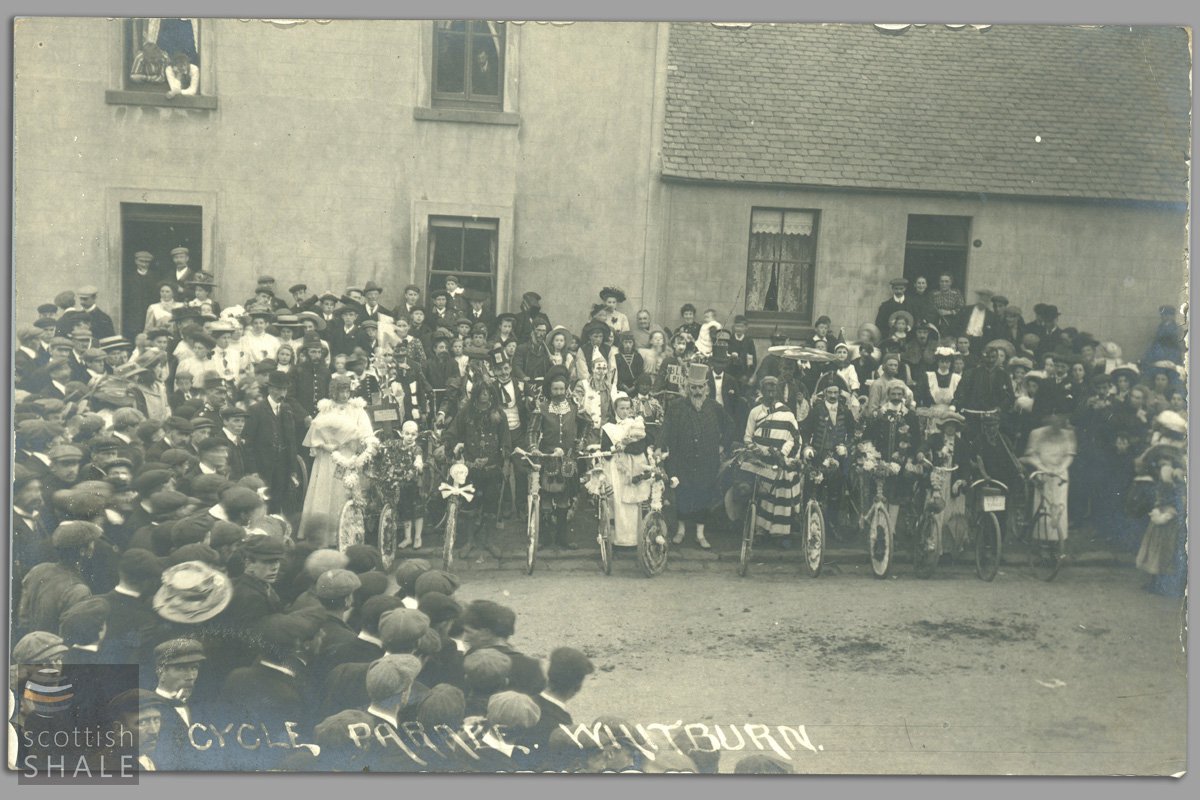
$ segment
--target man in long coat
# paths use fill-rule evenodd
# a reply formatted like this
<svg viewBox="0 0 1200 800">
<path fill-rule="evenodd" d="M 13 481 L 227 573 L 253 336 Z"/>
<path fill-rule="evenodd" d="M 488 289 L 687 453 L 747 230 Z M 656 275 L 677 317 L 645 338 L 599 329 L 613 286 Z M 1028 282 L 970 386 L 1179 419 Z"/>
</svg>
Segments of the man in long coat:
<svg viewBox="0 0 1200 800">
<path fill-rule="evenodd" d="M 301 436 L 300 425 L 295 406 L 288 398 L 291 381 L 285 373 L 275 372 L 269 376 L 268 396 L 250 408 L 243 436 L 245 442 L 244 463 L 246 474 L 256 473 L 267 483 L 269 490 L 269 509 L 271 513 L 288 513 L 295 510 L 299 483 L 297 475 L 297 458 Z"/>
<path fill-rule="evenodd" d="M 705 364 L 688 364 L 686 397 L 675 400 L 667 408 L 658 446 L 669 453 L 666 465 L 667 472 L 679 482 L 676 491 L 676 507 L 679 517 L 675 543 L 682 543 L 686 526 L 694 525 L 699 546 L 704 549 L 712 548 L 704 536 L 704 518 L 721 496 L 718 490 L 718 480 L 722 451 L 732 441 L 732 421 L 723 408 L 708 396 L 708 369 Z"/>
</svg>

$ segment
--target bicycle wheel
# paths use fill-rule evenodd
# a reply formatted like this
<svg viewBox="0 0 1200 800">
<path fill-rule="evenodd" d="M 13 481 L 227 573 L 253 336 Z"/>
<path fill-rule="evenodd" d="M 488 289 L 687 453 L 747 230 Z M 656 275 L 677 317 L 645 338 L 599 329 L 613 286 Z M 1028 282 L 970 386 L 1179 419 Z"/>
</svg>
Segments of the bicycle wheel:
<svg viewBox="0 0 1200 800">
<path fill-rule="evenodd" d="M 917 519 L 913 527 L 914 557 L 914 571 L 919 578 L 926 579 L 931 577 L 936 568 L 939 556 L 937 549 L 937 523 L 934 515 L 928 512 L 923 512 Z"/>
<path fill-rule="evenodd" d="M 748 567 L 752 552 L 757 519 L 756 498 L 752 493 L 750 505 L 744 518 L 744 527 L 738 566 L 738 577 L 745 577 L 748 571 Z"/>
<path fill-rule="evenodd" d="M 982 580 L 988 582 L 993 580 L 999 569 L 1002 547 L 1002 541 L 1000 524 L 995 514 L 991 512 L 981 512 L 976 515 L 973 534 L 975 539 L 975 559 L 977 576 Z"/>
<path fill-rule="evenodd" d="M 869 514 L 869 541 L 872 570 L 877 578 L 886 578 L 890 571 L 893 545 L 893 530 L 886 506 L 881 503 L 873 507 Z"/>
<path fill-rule="evenodd" d="M 385 503 L 380 510 L 377 529 L 379 545 L 385 569 L 389 568 L 394 560 L 395 556 L 397 533 L 397 525 L 394 508 L 391 503 Z"/>
<path fill-rule="evenodd" d="M 821 504 L 816 499 L 810 499 L 806 505 L 805 518 L 805 555 L 806 563 L 810 576 L 814 578 L 819 577 L 823 563 L 823 554 L 825 539 L 825 520 Z"/>
<path fill-rule="evenodd" d="M 537 550 L 539 545 L 540 525 L 540 497 L 536 495 L 530 495 L 527 504 L 527 574 L 533 574 Z"/>
<path fill-rule="evenodd" d="M 442 564 L 442 569 L 449 572 L 452 566 L 454 553 L 458 504 L 457 499 L 451 499 L 447 506 L 447 511 L 445 519 L 445 527 Z"/>
<path fill-rule="evenodd" d="M 600 550 L 601 566 L 605 575 L 611 575 L 612 567 L 613 548 L 610 529 L 611 523 L 611 517 L 609 513 L 609 501 L 604 498 L 597 498 L 598 508 L 598 521 L 597 540 Z"/>
<path fill-rule="evenodd" d="M 1056 577 L 1061 567 L 1063 560 L 1063 542 L 1059 540 L 1054 540 L 1038 538 L 1038 533 L 1051 527 L 1049 515 L 1044 511 L 1040 511 L 1033 516 L 1029 529 L 1029 563 L 1034 574 L 1038 579 L 1048 582 Z"/>
<path fill-rule="evenodd" d="M 351 546 L 364 543 L 364 523 L 362 509 L 355 504 L 353 500 L 347 500 L 343 506 L 338 518 L 338 546 L 340 551 L 344 552 Z"/>
<path fill-rule="evenodd" d="M 662 572 L 665 568 L 667 560 L 669 533 L 666 521 L 662 514 L 656 511 L 651 511 L 643 519 L 639 529 L 638 542 L 638 556 L 644 572 L 647 577 L 652 577 Z"/>
<path fill-rule="evenodd" d="M 309 472 L 307 464 L 302 456 L 296 455 L 297 469 L 297 476 L 299 481 L 299 485 L 297 489 L 298 495 L 302 498 L 306 495 L 309 481 Z"/>
</svg>

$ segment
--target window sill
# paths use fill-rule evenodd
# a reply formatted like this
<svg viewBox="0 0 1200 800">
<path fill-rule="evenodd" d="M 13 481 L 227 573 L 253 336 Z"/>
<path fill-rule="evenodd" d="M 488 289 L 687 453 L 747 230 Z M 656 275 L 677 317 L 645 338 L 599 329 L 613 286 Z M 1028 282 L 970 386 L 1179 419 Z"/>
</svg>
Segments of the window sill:
<svg viewBox="0 0 1200 800">
<path fill-rule="evenodd" d="M 180 96 L 173 98 L 167 98 L 164 92 L 149 92 L 126 90 L 106 90 L 105 95 L 105 102 L 111 105 L 132 105 L 183 108 L 213 110 L 217 109 L 217 97 L 204 95 Z"/>
<path fill-rule="evenodd" d="M 454 122 L 484 124 L 508 126 L 520 126 L 520 117 L 519 113 L 488 110 L 453 108 L 413 107 L 413 118 L 417 120 Z"/>
<path fill-rule="evenodd" d="M 807 340 L 812 336 L 814 329 L 812 323 L 799 320 L 776 320 L 748 317 L 747 326 L 748 333 L 751 337 L 761 339 L 769 339 L 778 328 L 779 333 L 786 336 L 795 344 L 800 340 Z"/>
</svg>

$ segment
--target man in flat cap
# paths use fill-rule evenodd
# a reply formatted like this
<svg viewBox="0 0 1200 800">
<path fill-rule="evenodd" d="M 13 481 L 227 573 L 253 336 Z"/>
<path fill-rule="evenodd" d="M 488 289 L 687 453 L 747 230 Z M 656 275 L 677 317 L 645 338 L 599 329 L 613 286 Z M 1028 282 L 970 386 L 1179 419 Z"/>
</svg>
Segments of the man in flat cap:
<svg viewBox="0 0 1200 800">
<path fill-rule="evenodd" d="M 397 318 L 404 317 L 411 319 L 412 312 L 415 308 L 422 307 L 421 292 L 420 287 L 415 284 L 409 284 L 404 288 L 403 295 L 403 301 L 397 309 L 395 309 Z"/>
<path fill-rule="evenodd" d="M 189 283 L 195 276 L 195 271 L 190 265 L 190 252 L 188 247 L 178 246 L 170 250 L 170 255 L 172 262 L 172 267 L 169 278 L 175 285 L 176 297 L 182 301 L 191 300 Z"/>
<path fill-rule="evenodd" d="M 889 321 L 892 315 L 897 311 L 903 310 L 907 311 L 911 310 L 911 304 L 907 304 L 907 290 L 910 282 L 901 276 L 890 280 L 891 296 L 880 304 L 875 320 L 876 325 L 882 332 L 890 330 Z"/>
<path fill-rule="evenodd" d="M 545 681 L 540 662 L 518 651 L 510 645 L 508 640 L 515 632 L 516 615 L 511 609 L 491 601 L 477 600 L 467 606 L 462 616 L 463 638 L 468 648 L 467 654 L 484 649 L 494 649 L 507 655 L 513 662 L 510 681 L 512 688 L 533 695 L 539 694 L 545 687 Z"/>
<path fill-rule="evenodd" d="M 284 541 L 277 536 L 266 534 L 254 534 L 243 540 L 241 550 L 244 561 L 244 573 L 234 579 L 234 593 L 229 605 L 221 615 L 229 625 L 245 627 L 255 624 L 262 618 L 283 612 L 283 604 L 274 587 L 277 580 L 286 551 Z"/>
<path fill-rule="evenodd" d="M 323 633 L 323 646 L 329 648 L 342 646 L 356 639 L 358 634 L 345 621 L 346 616 L 351 607 L 353 594 L 362 584 L 358 574 L 346 569 L 332 569 L 320 574 L 312 590 L 320 605 L 320 610 L 313 609 L 313 617 L 318 621 Z"/>
<path fill-rule="evenodd" d="M 124 295 L 122 329 L 127 336 L 133 336 L 144 328 L 147 307 L 159 301 L 159 288 L 163 279 L 153 267 L 154 257 L 150 251 L 140 250 L 133 254 L 134 268 L 132 272 L 127 272 L 123 280 L 123 289 Z"/>
<path fill-rule="evenodd" d="M 428 322 L 430 326 L 435 328 L 439 326 L 452 328 L 460 315 L 456 309 L 450 305 L 450 294 L 444 289 L 436 289 L 430 293 L 431 306 L 428 310 Z"/>
<path fill-rule="evenodd" d="M 221 411 L 221 428 L 213 434 L 224 440 L 228 449 L 227 472 L 229 479 L 237 482 L 246 474 L 245 467 L 245 442 L 243 435 L 248 412 L 242 407 L 235 405 L 227 405 Z"/>
<path fill-rule="evenodd" d="M 127 741 L 130 736 L 137 744 L 137 758 L 138 768 L 143 771 L 151 772 L 160 770 L 158 748 L 164 711 L 161 698 L 151 691 L 143 689 L 131 689 L 116 696 L 108 703 L 107 710 L 111 729 L 117 741 Z"/>
<path fill-rule="evenodd" d="M 385 655 L 368 666 L 365 678 L 366 689 L 370 704 L 364 709 L 367 713 L 394 729 L 399 729 L 402 723 L 415 721 L 416 707 L 410 700 L 416 678 L 421 669 L 421 660 L 412 655 Z"/>
<path fill-rule="evenodd" d="M 13 464 L 12 504 L 12 572 L 11 577 L 13 593 L 11 599 L 13 607 L 19 607 L 22 582 L 28 571 L 38 564 L 54 560 L 54 553 L 49 538 L 38 521 L 43 504 L 42 485 L 39 473 L 20 463 Z"/>
<path fill-rule="evenodd" d="M 85 566 L 95 551 L 95 545 L 102 535 L 100 525 L 84 521 L 66 521 L 57 526 L 51 538 L 56 560 L 36 565 L 26 575 L 22 586 L 20 607 L 18 611 L 17 627 L 19 636 L 35 630 L 57 632 L 62 615 L 69 607 L 93 594 L 84 577 Z"/>
<path fill-rule="evenodd" d="M 319 309 L 320 298 L 309 290 L 308 284 L 300 282 L 290 286 L 288 290 L 294 300 L 291 309 L 294 313 L 299 314 L 306 311 L 315 312 Z"/>
<path fill-rule="evenodd" d="M 166 641 L 154 648 L 154 671 L 156 678 L 154 692 L 162 701 L 164 707 L 162 725 L 159 741 L 160 768 L 180 770 L 197 768 L 197 756 L 188 739 L 188 727 L 194 722 L 203 722 L 205 714 L 198 715 L 192 700 L 203 663 L 207 658 L 203 645 L 197 639 L 179 638 Z"/>
<path fill-rule="evenodd" d="M 98 340 L 113 336 L 116 332 L 112 319 L 109 315 L 97 307 L 96 302 L 99 291 L 95 286 L 87 285 L 76 290 L 76 302 L 81 318 L 88 322 L 94 339 Z"/>
</svg>

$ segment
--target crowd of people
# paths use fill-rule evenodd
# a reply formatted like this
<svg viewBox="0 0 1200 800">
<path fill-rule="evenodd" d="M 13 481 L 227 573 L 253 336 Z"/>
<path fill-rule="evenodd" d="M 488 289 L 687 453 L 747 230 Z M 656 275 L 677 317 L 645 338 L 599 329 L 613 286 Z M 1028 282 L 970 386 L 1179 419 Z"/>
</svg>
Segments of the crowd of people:
<svg viewBox="0 0 1200 800">
<path fill-rule="evenodd" d="M 463 548 L 493 550 L 497 500 L 507 480 L 520 496 L 528 476 L 510 458 L 517 449 L 540 458 L 545 541 L 573 549 L 570 519 L 581 502 L 588 453 L 605 461 L 613 491 L 617 545 L 633 544 L 646 489 L 639 477 L 656 453 L 670 476 L 667 510 L 675 541 L 710 548 L 705 528 L 756 479 L 759 533 L 788 548 L 800 500 L 818 484 L 832 531 L 849 536 L 859 525 L 847 497 L 855 470 L 878 474 L 890 507 L 899 509 L 926 479 L 951 514 L 973 476 L 990 474 L 1020 492 L 1031 469 L 1058 475 L 1057 536 L 1088 522 L 1094 535 L 1134 551 L 1155 592 L 1180 592 L 1183 578 L 1186 423 L 1183 334 L 1172 307 L 1163 306 L 1152 344 L 1141 362 L 1126 361 L 1118 344 L 1060 324 L 1056 306 L 1036 304 L 1032 321 L 1000 295 L 980 290 L 969 306 L 947 275 L 931 293 L 924 279 L 895 280 L 875 319 L 848 332 L 823 315 L 799 341 L 776 332 L 761 357 L 746 320 L 684 305 L 669 327 L 643 309 L 627 317 L 623 290 L 605 286 L 578 333 L 530 290 L 516 312 L 492 314 L 491 298 L 450 276 L 428 296 L 411 284 L 389 308 L 377 283 L 317 294 L 300 282 L 283 293 L 264 275 L 250 299 L 222 305 L 214 276 L 191 269 L 182 246 L 164 276 L 137 254 L 140 307 L 119 332 L 91 286 L 63 293 L 17 324 L 13 528 L 14 663 L 139 663 L 145 676 L 128 724 L 159 707 L 156 752 L 145 759 L 177 769 L 205 768 L 187 742 L 192 700 L 213 719 L 300 726 L 320 748 L 226 752 L 236 766 L 249 768 L 386 769 L 423 762 L 458 769 L 466 736 L 472 757 L 507 768 L 644 768 L 626 733 L 584 751 L 554 733 L 592 666 L 581 652 L 561 647 L 545 666 L 509 646 L 516 614 L 493 603 L 455 601 L 456 578 L 418 559 L 390 561 L 424 545 L 429 470 L 464 463 L 475 493 L 464 505 Z M 394 506 L 404 530 L 394 552 L 338 539 L 336 512 L 356 493 Z M 414 720 L 430 735 L 422 741 L 402 731 Z"/>
</svg>

